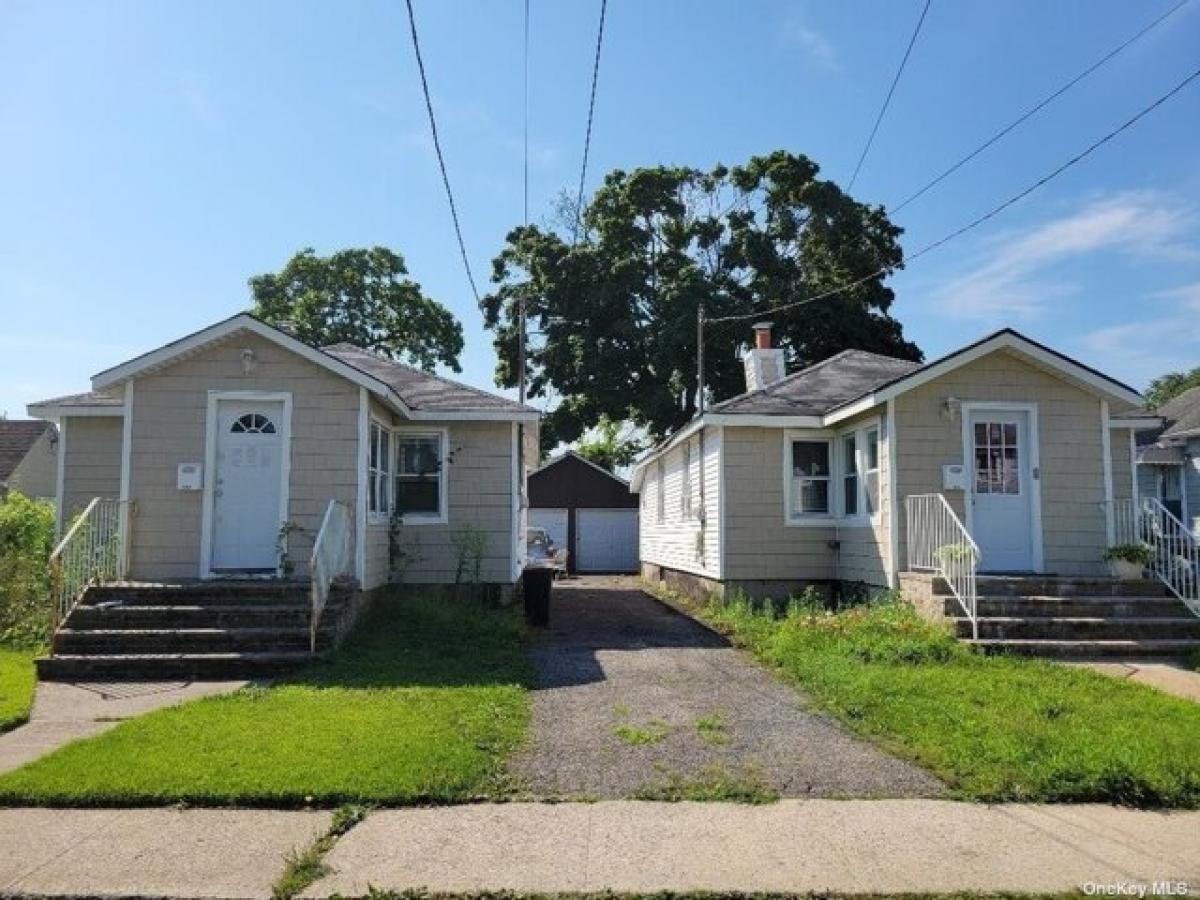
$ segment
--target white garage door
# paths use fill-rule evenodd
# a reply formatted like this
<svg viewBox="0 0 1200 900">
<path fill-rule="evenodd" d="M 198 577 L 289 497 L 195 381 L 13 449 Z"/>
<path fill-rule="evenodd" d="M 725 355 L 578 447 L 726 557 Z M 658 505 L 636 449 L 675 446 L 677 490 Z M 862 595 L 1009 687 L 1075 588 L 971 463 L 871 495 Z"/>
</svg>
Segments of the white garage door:
<svg viewBox="0 0 1200 900">
<path fill-rule="evenodd" d="M 582 572 L 632 572 L 638 569 L 638 509 L 578 509 L 577 514 L 577 569 Z"/>
<path fill-rule="evenodd" d="M 544 528 L 550 536 L 556 547 L 561 548 L 568 548 L 568 510 L 553 508 L 529 508 L 528 513 L 528 526 Z"/>
</svg>

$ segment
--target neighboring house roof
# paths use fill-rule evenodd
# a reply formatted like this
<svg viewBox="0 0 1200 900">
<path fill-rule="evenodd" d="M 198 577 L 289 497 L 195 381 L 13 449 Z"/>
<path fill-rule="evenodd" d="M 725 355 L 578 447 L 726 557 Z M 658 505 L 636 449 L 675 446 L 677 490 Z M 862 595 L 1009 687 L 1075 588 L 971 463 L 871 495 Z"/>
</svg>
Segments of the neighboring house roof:
<svg viewBox="0 0 1200 900">
<path fill-rule="evenodd" d="M 0 420 L 0 484 L 6 483 L 40 437 L 54 427 L 49 422 L 36 420 Z"/>
<path fill-rule="evenodd" d="M 660 443 L 635 465 L 631 481 L 633 490 L 638 490 L 647 465 L 659 455 L 706 424 L 761 425 L 780 427 L 827 427 L 867 411 L 891 399 L 997 350 L 1009 350 L 1079 386 L 1134 407 L 1111 418 L 1112 427 L 1139 427 L 1143 421 L 1161 421 L 1140 408 L 1142 396 L 1133 388 L 1007 327 L 929 363 L 920 364 L 857 350 L 847 350 L 763 388 L 720 402 Z"/>
<path fill-rule="evenodd" d="M 791 415 L 822 415 L 883 385 L 921 368 L 921 364 L 860 350 L 850 349 L 799 371 L 763 388 L 742 394 L 713 405 L 710 409 L 712 413 L 727 414 Z"/>
<path fill-rule="evenodd" d="M 1200 385 L 1183 392 L 1158 408 L 1156 412 L 1167 424 L 1159 439 L 1183 438 L 1200 435 Z"/>
<path fill-rule="evenodd" d="M 93 376 L 93 392 L 34 403 L 28 408 L 31 415 L 55 418 L 65 414 L 120 414 L 124 399 L 108 394 L 128 379 L 147 374 L 202 351 L 243 331 L 256 334 L 375 393 L 410 419 L 493 419 L 535 421 L 541 416 L 536 409 L 385 358 L 353 345 L 343 344 L 318 349 L 247 313 L 240 313 Z"/>
<path fill-rule="evenodd" d="M 1156 443 L 1137 447 L 1136 460 L 1137 464 L 1156 465 L 1183 465 L 1185 461 L 1184 447 L 1177 445 L 1165 445 Z"/>
<path fill-rule="evenodd" d="M 516 402 L 378 355 L 372 352 L 348 343 L 341 343 L 320 348 L 326 353 L 383 382 L 396 391 L 412 410 L 458 411 L 467 410 L 532 410 Z"/>
</svg>

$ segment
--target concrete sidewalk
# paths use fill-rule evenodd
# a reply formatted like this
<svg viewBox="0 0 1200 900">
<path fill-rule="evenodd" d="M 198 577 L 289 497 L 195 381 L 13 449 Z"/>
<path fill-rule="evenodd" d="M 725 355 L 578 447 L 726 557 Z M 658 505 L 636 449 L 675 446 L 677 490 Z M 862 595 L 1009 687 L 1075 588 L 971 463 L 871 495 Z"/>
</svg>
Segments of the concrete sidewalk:
<svg viewBox="0 0 1200 900">
<path fill-rule="evenodd" d="M 1154 813 L 1100 806 L 986 806 L 935 800 L 787 800 L 764 806 L 616 801 L 590 804 L 503 804 L 375 812 L 340 840 L 325 860 L 334 872 L 311 887 L 303 896 L 365 895 L 369 886 L 398 890 L 424 888 L 434 892 L 505 890 L 528 892 L 657 891 L 832 892 L 1069 891 L 1091 882 L 1189 880 L 1193 891 L 1200 887 L 1200 812 Z"/>
<path fill-rule="evenodd" d="M 90 810 L 0 809 L 0 896 L 120 896 L 201 898 L 270 898 L 273 885 L 283 870 L 287 853 L 305 848 L 328 829 L 333 815 L 328 812 L 241 810 Z"/>
</svg>

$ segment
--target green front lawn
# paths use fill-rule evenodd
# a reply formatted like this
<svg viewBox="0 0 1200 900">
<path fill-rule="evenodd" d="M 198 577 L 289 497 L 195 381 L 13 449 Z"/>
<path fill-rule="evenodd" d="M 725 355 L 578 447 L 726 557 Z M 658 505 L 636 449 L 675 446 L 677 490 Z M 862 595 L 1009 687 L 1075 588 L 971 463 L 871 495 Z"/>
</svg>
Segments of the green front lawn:
<svg viewBox="0 0 1200 900">
<path fill-rule="evenodd" d="M 1133 683 L 1118 681 L 1089 670 L 1043 662 L 978 655 L 903 605 L 887 604 L 830 614 L 797 604 L 782 616 L 759 610 L 743 601 L 692 610 L 783 673 L 854 731 L 936 773 L 961 797 L 989 801 L 1099 801 L 1138 806 L 1200 808 L 1200 705 Z"/>
<path fill-rule="evenodd" d="M 512 610 L 486 610 L 475 603 L 419 598 L 379 600 L 333 660 L 313 666 L 294 679 L 264 688 L 252 688 L 151 713 L 91 739 L 80 741 L 0 778 L 0 802 L 7 804 L 71 805 L 147 805 L 183 802 L 204 805 L 334 805 L 347 802 L 394 804 L 460 801 L 496 792 L 506 758 L 526 734 L 529 712 L 520 620 Z"/>
<path fill-rule="evenodd" d="M 36 683 L 36 675 L 33 660 L 38 653 L 34 650 L 0 646 L 0 734 L 27 722 L 32 705 Z"/>
</svg>

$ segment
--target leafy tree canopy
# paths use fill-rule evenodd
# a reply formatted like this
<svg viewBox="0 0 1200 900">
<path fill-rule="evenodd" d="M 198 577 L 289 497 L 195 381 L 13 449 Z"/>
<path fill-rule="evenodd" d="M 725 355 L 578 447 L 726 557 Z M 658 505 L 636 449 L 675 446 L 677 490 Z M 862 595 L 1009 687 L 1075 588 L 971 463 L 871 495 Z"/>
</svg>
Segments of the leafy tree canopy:
<svg viewBox="0 0 1200 900">
<path fill-rule="evenodd" d="M 637 457 L 645 448 L 645 443 L 636 436 L 628 424 L 624 425 L 603 415 L 598 424 L 580 440 L 575 451 L 582 457 L 611 472 L 623 467 L 631 465 Z"/>
<path fill-rule="evenodd" d="M 1145 394 L 1148 406 L 1152 409 L 1156 409 L 1190 388 L 1200 386 L 1200 365 L 1188 371 L 1171 372 L 1154 379 L 1150 384 Z"/>
<path fill-rule="evenodd" d="M 404 360 L 430 371 L 440 362 L 456 372 L 462 371 L 458 359 L 464 345 L 462 327 L 452 313 L 441 304 L 423 293 L 419 284 L 409 277 L 402 255 L 385 247 L 342 250 L 320 258 L 311 247 L 299 251 L 278 274 L 257 275 L 249 280 L 254 303 L 251 313 L 274 325 L 287 325 L 301 340 L 317 345 L 348 342 L 398 360 Z"/>
<path fill-rule="evenodd" d="M 696 315 L 703 302 L 708 318 L 756 312 L 843 286 L 880 269 L 884 273 L 832 298 L 771 315 L 777 340 L 792 367 L 816 362 L 849 347 L 920 360 L 920 350 L 903 338 L 901 324 L 889 315 L 894 293 L 884 285 L 885 275 L 902 266 L 899 230 L 880 208 L 857 203 L 832 182 L 818 179 L 818 166 L 805 156 L 779 151 L 731 168 L 719 165 L 710 171 L 667 166 L 609 173 L 584 210 L 558 226 L 514 228 L 493 265 L 494 291 L 483 300 L 486 327 L 494 331 L 499 360 L 497 382 L 510 387 L 517 381 L 517 307 L 523 298 L 530 318 L 529 383 L 532 398 L 556 392 L 562 399 L 543 424 L 548 445 L 575 440 L 600 417 L 632 421 L 657 437 L 688 421 L 696 411 Z M 706 387 L 717 401 L 745 390 L 739 351 L 748 341 L 751 320 L 715 325 L 706 330 Z M 577 241 L 566 237 L 578 221 Z"/>
</svg>

